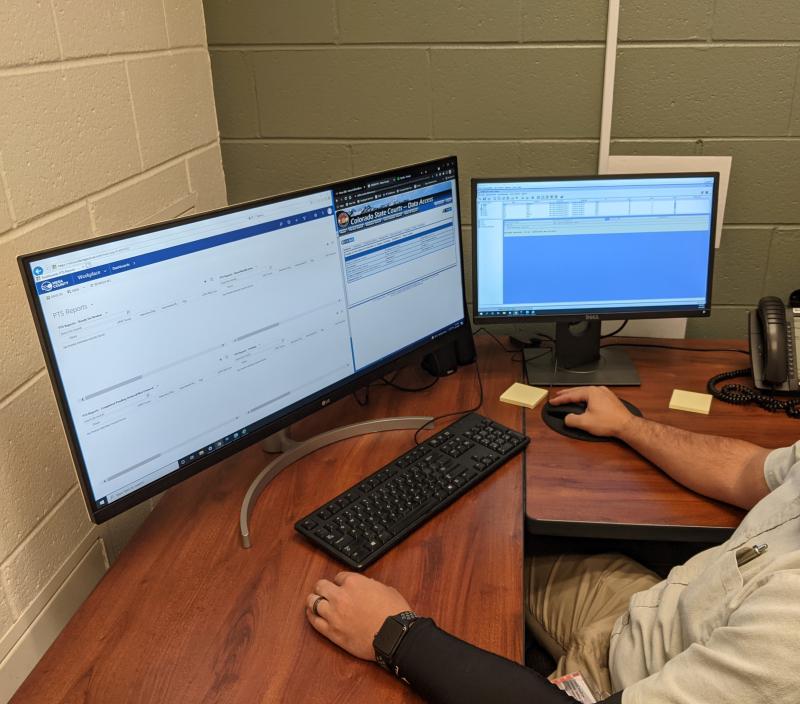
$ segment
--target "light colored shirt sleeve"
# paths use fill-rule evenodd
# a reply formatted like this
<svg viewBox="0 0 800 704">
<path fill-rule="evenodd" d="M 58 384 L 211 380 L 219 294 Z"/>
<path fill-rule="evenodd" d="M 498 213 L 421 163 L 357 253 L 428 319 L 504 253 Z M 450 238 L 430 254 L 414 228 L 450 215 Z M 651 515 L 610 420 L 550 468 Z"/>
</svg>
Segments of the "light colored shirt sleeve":
<svg viewBox="0 0 800 704">
<path fill-rule="evenodd" d="M 766 458 L 764 468 L 764 474 L 768 487 L 772 491 L 785 482 L 792 469 L 800 460 L 800 440 L 793 445 L 788 447 L 773 450 Z"/>
<path fill-rule="evenodd" d="M 768 580 L 749 594 L 732 614 L 727 624 L 714 630 L 706 644 L 695 643 L 670 661 L 658 672 L 626 688 L 623 693 L 622 704 L 760 704 L 796 704 L 800 683 L 800 569 L 772 573 Z"/>
</svg>

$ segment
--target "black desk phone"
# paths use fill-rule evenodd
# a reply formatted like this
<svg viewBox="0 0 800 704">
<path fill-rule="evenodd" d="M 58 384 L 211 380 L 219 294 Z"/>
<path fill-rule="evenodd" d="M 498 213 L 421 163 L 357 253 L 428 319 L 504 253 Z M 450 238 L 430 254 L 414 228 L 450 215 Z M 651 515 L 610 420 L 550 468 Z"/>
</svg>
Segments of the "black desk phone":
<svg viewBox="0 0 800 704">
<path fill-rule="evenodd" d="M 780 299 L 774 296 L 768 296 L 760 299 L 757 310 L 749 312 L 749 336 L 751 360 L 755 387 L 762 390 L 785 394 L 800 394 L 800 373 L 798 351 L 800 344 L 800 299 L 800 292 L 794 292 L 788 306 Z"/>
<path fill-rule="evenodd" d="M 719 400 L 734 404 L 755 404 L 770 412 L 784 412 L 791 417 L 800 419 L 800 318 L 800 289 L 790 295 L 788 306 L 778 297 L 768 296 L 761 299 L 756 310 L 749 312 L 748 321 L 751 368 L 725 372 L 714 376 L 707 383 L 708 392 Z M 720 388 L 719 384 L 737 377 L 752 377 L 753 387 L 737 383 L 727 384 Z"/>
</svg>

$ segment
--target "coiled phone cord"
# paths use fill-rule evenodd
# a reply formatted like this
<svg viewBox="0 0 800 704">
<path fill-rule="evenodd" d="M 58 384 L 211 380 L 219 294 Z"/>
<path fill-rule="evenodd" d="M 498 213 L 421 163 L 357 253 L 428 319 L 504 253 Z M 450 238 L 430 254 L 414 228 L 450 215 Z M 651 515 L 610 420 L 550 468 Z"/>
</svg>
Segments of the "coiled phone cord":
<svg viewBox="0 0 800 704">
<path fill-rule="evenodd" d="M 790 417 L 800 419 L 800 399 L 782 400 L 772 395 L 739 383 L 727 384 L 719 390 L 716 385 L 731 378 L 744 377 L 752 377 L 752 368 L 747 368 L 721 373 L 714 376 L 707 382 L 707 390 L 714 397 L 722 401 L 737 405 L 744 405 L 753 403 L 772 413 L 783 411 Z"/>
</svg>

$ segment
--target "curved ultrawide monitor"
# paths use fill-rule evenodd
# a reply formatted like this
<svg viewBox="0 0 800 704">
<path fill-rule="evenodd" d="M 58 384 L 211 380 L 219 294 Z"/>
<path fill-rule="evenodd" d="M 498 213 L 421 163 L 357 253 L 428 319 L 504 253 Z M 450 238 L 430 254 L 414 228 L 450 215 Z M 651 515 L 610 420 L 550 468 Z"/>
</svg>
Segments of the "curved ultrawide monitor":
<svg viewBox="0 0 800 704">
<path fill-rule="evenodd" d="M 693 173 L 544 178 L 472 179 L 474 278 L 474 316 L 475 323 L 707 316 L 710 312 L 718 180 L 718 173 Z"/>
<path fill-rule="evenodd" d="M 463 285 L 456 160 L 452 157 L 214 211 L 199 216 L 20 257 L 19 261 L 84 495 L 93 518 L 99 523 L 277 430 L 468 330 Z"/>
</svg>

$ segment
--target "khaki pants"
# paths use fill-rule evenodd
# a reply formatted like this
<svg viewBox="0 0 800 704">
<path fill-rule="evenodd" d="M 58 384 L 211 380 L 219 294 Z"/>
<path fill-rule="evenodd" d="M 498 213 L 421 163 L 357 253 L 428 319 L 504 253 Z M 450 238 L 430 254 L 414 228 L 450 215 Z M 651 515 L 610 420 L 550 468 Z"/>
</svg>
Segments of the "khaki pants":
<svg viewBox="0 0 800 704">
<path fill-rule="evenodd" d="M 580 672 L 598 699 L 608 697 L 612 692 L 608 664 L 610 634 L 618 617 L 627 611 L 631 596 L 652 586 L 661 580 L 658 576 L 630 558 L 618 554 L 580 555 L 529 556 L 525 564 L 526 622 L 539 644 L 549 652 L 558 665 L 551 675 L 551 679 L 573 672 Z"/>
</svg>

